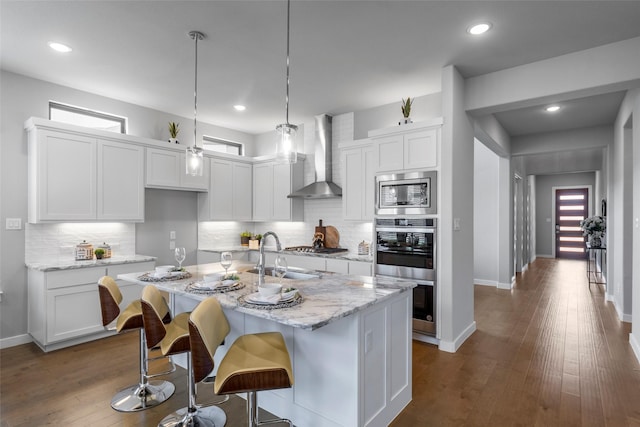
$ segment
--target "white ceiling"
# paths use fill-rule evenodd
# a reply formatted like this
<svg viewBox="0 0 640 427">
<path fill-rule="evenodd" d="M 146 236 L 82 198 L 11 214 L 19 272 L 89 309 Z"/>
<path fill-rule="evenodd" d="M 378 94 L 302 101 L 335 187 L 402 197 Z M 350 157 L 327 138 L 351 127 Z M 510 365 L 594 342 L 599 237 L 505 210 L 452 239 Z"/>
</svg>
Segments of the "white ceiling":
<svg viewBox="0 0 640 427">
<path fill-rule="evenodd" d="M 194 42 L 186 34 L 191 30 L 203 31 L 208 38 L 199 43 L 198 118 L 206 122 L 255 134 L 269 131 L 284 120 L 286 15 L 286 1 L 1 1 L 1 66 L 6 70 L 186 117 L 193 117 Z M 640 36 L 640 1 L 365 1 L 295 0 L 291 6 L 291 63 L 290 122 L 302 123 L 321 113 L 338 114 L 396 102 L 403 98 L 440 92 L 440 72 L 443 66 L 455 64 L 466 78 L 634 37 Z M 622 92 L 564 102 L 566 108 L 555 116 L 542 115 L 536 106 L 495 115 L 510 134 L 517 135 L 612 123 L 623 96 Z M 482 37 L 472 38 L 465 31 L 469 24 L 488 19 L 494 28 Z M 50 39 L 68 43 L 75 51 L 62 56 L 46 47 Z M 232 105 L 240 103 L 248 107 L 242 114 L 233 110 Z"/>
</svg>

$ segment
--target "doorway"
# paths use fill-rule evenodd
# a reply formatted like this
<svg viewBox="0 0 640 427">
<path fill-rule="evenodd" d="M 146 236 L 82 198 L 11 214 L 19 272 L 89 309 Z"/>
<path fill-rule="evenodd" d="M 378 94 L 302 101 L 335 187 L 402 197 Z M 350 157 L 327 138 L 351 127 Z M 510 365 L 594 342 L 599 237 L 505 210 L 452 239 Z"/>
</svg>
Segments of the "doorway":
<svg viewBox="0 0 640 427">
<path fill-rule="evenodd" d="M 562 189 L 555 189 L 555 258 L 582 259 L 586 259 L 585 240 L 580 227 L 580 222 L 584 219 L 588 217 L 589 207 L 589 190 L 586 186 L 582 188 Z"/>
</svg>

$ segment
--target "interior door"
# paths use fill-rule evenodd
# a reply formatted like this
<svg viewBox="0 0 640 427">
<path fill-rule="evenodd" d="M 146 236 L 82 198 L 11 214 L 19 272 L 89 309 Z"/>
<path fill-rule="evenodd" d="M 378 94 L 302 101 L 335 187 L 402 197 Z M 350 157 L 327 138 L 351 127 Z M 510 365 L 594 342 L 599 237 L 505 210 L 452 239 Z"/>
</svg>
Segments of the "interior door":
<svg viewBox="0 0 640 427">
<path fill-rule="evenodd" d="M 555 216 L 556 220 L 555 224 L 556 248 L 556 258 L 585 259 L 586 255 L 585 246 L 585 238 L 580 227 L 580 221 L 584 219 L 588 216 L 588 188 L 577 188 L 575 189 L 557 189 L 555 196 Z"/>
</svg>

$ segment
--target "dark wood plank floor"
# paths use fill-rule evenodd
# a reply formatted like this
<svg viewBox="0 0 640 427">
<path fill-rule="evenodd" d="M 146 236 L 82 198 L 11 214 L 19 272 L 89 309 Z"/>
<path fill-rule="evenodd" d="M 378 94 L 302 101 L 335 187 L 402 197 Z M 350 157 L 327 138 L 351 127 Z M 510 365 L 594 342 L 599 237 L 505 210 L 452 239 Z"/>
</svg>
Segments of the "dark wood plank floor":
<svg viewBox="0 0 640 427">
<path fill-rule="evenodd" d="M 413 343 L 413 400 L 393 423 L 394 427 L 443 426 L 640 426 L 640 368 L 628 343 L 629 324 L 620 322 L 611 304 L 605 302 L 602 287 L 587 286 L 584 261 L 538 259 L 518 281 L 512 292 L 483 286 L 475 287 L 475 315 L 478 331 L 454 354 L 438 351 L 436 347 L 418 342 Z M 0 418 L 2 427 L 53 425 L 78 426 L 154 426 L 168 413 L 185 405 L 187 398 L 185 372 L 181 369 L 167 377 L 176 384 L 176 394 L 168 401 L 153 409 L 133 414 L 122 414 L 111 409 L 109 403 L 113 393 L 137 379 L 137 334 L 131 333 L 44 354 L 33 343 L 0 350 Z M 228 417 L 228 426 L 246 425 L 244 399 L 234 397 L 222 406 Z M 199 387 L 199 401 L 209 402 L 215 399 L 209 387 Z"/>
</svg>

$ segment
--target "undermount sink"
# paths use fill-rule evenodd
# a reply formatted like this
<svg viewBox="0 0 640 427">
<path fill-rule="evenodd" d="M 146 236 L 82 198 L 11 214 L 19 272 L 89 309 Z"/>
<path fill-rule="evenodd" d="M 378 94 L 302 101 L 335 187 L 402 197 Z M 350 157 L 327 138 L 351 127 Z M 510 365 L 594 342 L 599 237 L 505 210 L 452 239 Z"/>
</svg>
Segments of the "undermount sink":
<svg viewBox="0 0 640 427">
<path fill-rule="evenodd" d="M 307 270 L 297 269 L 290 267 L 284 277 L 284 278 L 288 279 L 297 280 L 305 280 L 316 279 L 320 278 L 320 274 L 315 272 L 311 272 Z M 265 267 L 265 276 L 275 276 L 274 271 L 274 267 Z M 259 274 L 257 268 L 252 268 L 254 269 L 247 270 L 248 274 L 249 273 Z"/>
</svg>

